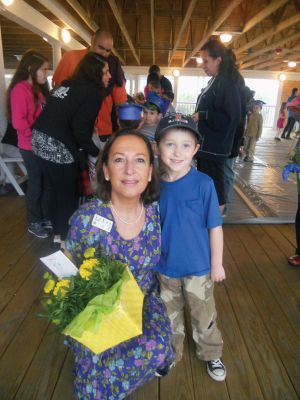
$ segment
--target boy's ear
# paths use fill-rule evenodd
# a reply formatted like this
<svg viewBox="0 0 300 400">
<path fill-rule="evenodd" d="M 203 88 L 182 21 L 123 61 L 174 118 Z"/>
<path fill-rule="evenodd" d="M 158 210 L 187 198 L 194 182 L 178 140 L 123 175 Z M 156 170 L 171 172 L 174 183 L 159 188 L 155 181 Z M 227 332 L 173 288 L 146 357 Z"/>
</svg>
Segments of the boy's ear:
<svg viewBox="0 0 300 400">
<path fill-rule="evenodd" d="M 195 149 L 193 155 L 195 155 L 200 148 L 200 144 L 196 144 Z"/>
<path fill-rule="evenodd" d="M 158 113 L 159 122 L 162 118 L 163 116 L 163 114 L 162 113 Z"/>
</svg>

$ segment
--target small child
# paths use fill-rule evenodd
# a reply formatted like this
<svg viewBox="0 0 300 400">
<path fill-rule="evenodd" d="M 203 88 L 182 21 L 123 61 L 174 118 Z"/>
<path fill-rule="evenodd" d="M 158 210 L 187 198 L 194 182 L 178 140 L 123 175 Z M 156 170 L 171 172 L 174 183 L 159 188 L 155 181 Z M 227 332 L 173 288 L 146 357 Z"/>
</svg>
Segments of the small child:
<svg viewBox="0 0 300 400">
<path fill-rule="evenodd" d="M 226 369 L 220 358 L 222 354 L 223 343 L 221 335 L 216 323 L 217 316 L 213 294 L 214 282 L 222 282 L 225 278 L 225 272 L 222 263 L 223 243 L 222 220 L 214 184 L 211 178 L 191 167 L 194 156 L 199 148 L 200 135 L 194 122 L 191 117 L 180 114 L 175 114 L 162 119 L 158 125 L 155 136 L 157 151 L 164 168 L 161 182 L 160 207 L 162 230 L 162 253 L 159 263 L 156 268 L 161 288 L 161 296 L 166 306 L 171 323 L 173 333 L 172 342 L 176 363 L 182 358 L 184 337 L 184 304 L 188 303 L 192 321 L 193 335 L 196 346 L 196 354 L 199 359 L 206 361 L 207 371 L 211 378 L 217 381 L 223 381 L 226 377 Z"/>
<path fill-rule="evenodd" d="M 120 105 L 119 104 L 118 110 L 119 122 L 120 128 L 125 128 L 138 129 L 141 123 L 142 117 L 143 106 L 133 103 L 125 103 Z"/>
<path fill-rule="evenodd" d="M 276 135 L 274 139 L 278 141 L 281 141 L 280 137 L 281 137 L 283 130 L 284 126 L 286 125 L 287 117 L 287 103 L 285 102 L 283 102 L 280 109 L 279 113 L 279 117 L 277 121 L 277 131 Z"/>
<path fill-rule="evenodd" d="M 161 97 L 156 94 L 151 92 L 148 96 L 145 105 L 144 103 L 143 119 L 143 123 L 139 131 L 146 136 L 151 143 L 154 143 L 154 137 L 157 125 L 163 116 L 163 114 L 165 107 L 165 102 Z"/>
<path fill-rule="evenodd" d="M 263 102 L 259 101 L 260 100 L 255 100 L 253 107 L 253 111 L 249 118 L 248 124 L 245 132 L 245 136 L 244 151 L 246 155 L 244 159 L 245 162 L 253 162 L 254 153 L 255 149 L 256 143 L 260 138 L 262 134 L 263 122 L 263 118 L 261 113 Z"/>
</svg>

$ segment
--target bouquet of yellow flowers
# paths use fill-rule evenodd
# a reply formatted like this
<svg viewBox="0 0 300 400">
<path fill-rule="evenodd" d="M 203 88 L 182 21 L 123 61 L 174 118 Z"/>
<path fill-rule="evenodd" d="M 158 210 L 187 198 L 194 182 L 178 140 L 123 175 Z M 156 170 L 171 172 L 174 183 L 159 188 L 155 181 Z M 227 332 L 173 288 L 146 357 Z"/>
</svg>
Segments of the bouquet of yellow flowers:
<svg viewBox="0 0 300 400">
<path fill-rule="evenodd" d="M 58 330 L 64 334 L 72 337 L 86 346 L 96 353 L 100 353 L 108 348 L 142 333 L 142 316 L 143 294 L 127 266 L 121 262 L 104 257 L 97 257 L 95 248 L 88 248 L 85 252 L 78 271 L 75 275 L 57 279 L 51 274 L 47 272 L 43 275 L 47 281 L 44 287 L 45 296 L 42 300 L 43 310 L 39 315 L 48 319 L 57 325 Z"/>
</svg>

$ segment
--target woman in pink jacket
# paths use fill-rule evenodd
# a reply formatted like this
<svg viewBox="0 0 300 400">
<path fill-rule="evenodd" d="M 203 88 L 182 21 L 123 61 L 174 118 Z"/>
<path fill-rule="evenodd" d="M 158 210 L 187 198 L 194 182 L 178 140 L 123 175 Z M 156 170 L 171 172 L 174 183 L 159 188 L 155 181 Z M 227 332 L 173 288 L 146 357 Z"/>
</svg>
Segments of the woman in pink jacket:
<svg viewBox="0 0 300 400">
<path fill-rule="evenodd" d="M 45 238 L 49 236 L 47 228 L 50 228 L 47 216 L 47 189 L 44 184 L 42 173 L 35 155 L 33 154 L 31 144 L 31 127 L 41 112 L 49 93 L 49 89 L 47 79 L 47 72 L 49 68 L 48 60 L 41 54 L 33 50 L 28 50 L 23 56 L 16 70 L 8 89 L 7 100 L 8 117 L 18 134 L 18 145 L 28 173 L 28 184 L 26 196 L 27 215 L 28 225 L 28 232 L 40 238 Z"/>
</svg>

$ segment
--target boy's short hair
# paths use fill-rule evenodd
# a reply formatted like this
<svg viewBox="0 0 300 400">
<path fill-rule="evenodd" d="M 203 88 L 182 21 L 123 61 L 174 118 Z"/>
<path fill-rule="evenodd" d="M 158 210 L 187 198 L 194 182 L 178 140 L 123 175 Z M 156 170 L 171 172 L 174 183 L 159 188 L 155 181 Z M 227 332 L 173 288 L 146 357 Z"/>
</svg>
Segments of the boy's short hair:
<svg viewBox="0 0 300 400">
<path fill-rule="evenodd" d="M 144 104 L 144 108 L 145 108 L 151 111 L 157 111 L 157 113 L 162 113 L 162 112 L 158 107 L 158 106 L 148 101 L 147 100 Z"/>
<path fill-rule="evenodd" d="M 156 129 L 155 136 L 155 140 L 158 144 L 165 133 L 171 129 L 181 129 L 186 130 L 194 134 L 194 135 L 198 143 L 200 141 L 201 137 L 196 124 L 191 117 L 180 113 L 176 113 L 167 116 L 161 119 Z"/>
<path fill-rule="evenodd" d="M 138 128 L 141 122 L 141 120 L 131 120 L 119 119 L 119 121 L 121 129 L 125 128 L 136 129 Z"/>
<path fill-rule="evenodd" d="M 151 73 L 150 72 L 148 76 L 147 77 L 147 85 L 151 82 L 160 82 L 160 80 L 158 74 L 155 72 Z"/>
<path fill-rule="evenodd" d="M 158 81 L 149 81 L 148 85 L 151 85 L 153 89 L 157 90 L 159 93 L 161 89 L 161 83 Z"/>
</svg>

